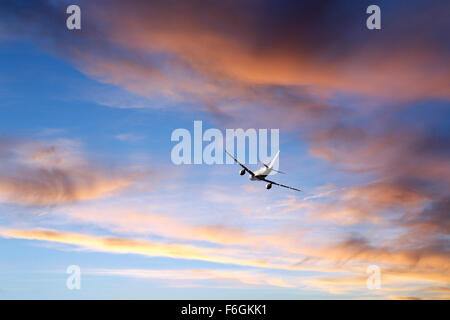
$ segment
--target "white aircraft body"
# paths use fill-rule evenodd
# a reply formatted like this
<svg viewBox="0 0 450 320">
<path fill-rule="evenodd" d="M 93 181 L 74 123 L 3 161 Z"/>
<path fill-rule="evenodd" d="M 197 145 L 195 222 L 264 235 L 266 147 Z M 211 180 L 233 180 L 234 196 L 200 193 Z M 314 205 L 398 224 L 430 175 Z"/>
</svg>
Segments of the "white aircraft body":
<svg viewBox="0 0 450 320">
<path fill-rule="evenodd" d="M 235 157 L 225 150 L 226 153 L 237 163 L 243 168 L 239 173 L 240 175 L 244 175 L 246 171 L 249 175 L 249 180 L 254 181 L 263 181 L 267 182 L 266 189 L 271 189 L 272 185 L 276 185 L 282 187 L 297 191 L 301 191 L 301 190 L 288 186 L 266 179 L 266 178 L 270 173 L 272 171 L 280 173 L 284 173 L 273 169 L 274 164 L 279 155 L 279 151 L 268 165 L 262 163 L 264 166 L 254 172 L 249 169 L 244 165 L 238 161 Z"/>
</svg>

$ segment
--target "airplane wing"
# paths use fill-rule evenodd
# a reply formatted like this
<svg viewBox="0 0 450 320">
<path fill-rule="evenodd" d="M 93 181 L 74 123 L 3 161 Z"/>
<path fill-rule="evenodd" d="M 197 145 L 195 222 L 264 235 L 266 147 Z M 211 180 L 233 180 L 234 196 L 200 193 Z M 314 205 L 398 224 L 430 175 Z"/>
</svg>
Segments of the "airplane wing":
<svg viewBox="0 0 450 320">
<path fill-rule="evenodd" d="M 271 181 L 267 179 L 260 179 L 263 181 L 273 184 L 278 186 L 287 188 L 293 190 L 297 191 L 301 191 L 301 190 L 288 186 L 274 182 L 275 181 Z"/>
<path fill-rule="evenodd" d="M 253 176 L 255 175 L 254 172 L 253 172 L 244 165 L 241 163 L 233 156 L 225 150 L 225 151 L 230 157 L 234 159 L 235 162 L 239 164 L 242 168 Z"/>
</svg>

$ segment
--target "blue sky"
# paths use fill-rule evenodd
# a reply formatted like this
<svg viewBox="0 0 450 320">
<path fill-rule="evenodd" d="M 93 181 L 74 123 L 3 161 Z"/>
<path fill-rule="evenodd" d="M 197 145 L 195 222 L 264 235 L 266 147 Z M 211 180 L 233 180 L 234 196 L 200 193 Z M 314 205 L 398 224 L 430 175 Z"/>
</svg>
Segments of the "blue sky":
<svg viewBox="0 0 450 320">
<path fill-rule="evenodd" d="M 65 29 L 65 2 L 39 1 L 28 3 L 7 0 L 0 7 L 0 299 L 358 299 L 448 298 L 450 260 L 448 243 L 449 91 L 448 42 L 440 40 L 448 23 L 442 13 L 449 5 L 438 1 L 415 1 L 407 8 L 382 2 L 383 30 L 365 30 L 365 3 L 302 2 L 229 4 L 121 1 L 78 2 L 82 11 L 82 31 Z M 171 133 L 179 127 L 193 131 L 194 120 L 201 120 L 206 128 L 280 129 L 280 169 L 288 174 L 272 176 L 275 181 L 301 188 L 301 194 L 281 188 L 264 189 L 264 185 L 240 176 L 238 165 L 174 165 L 170 158 L 172 148 Z M 68 290 L 66 268 L 73 264 L 81 267 L 81 290 Z M 369 291 L 366 284 L 370 264 L 380 266 L 383 288 Z M 346 21 L 337 34 L 336 21 Z"/>
</svg>

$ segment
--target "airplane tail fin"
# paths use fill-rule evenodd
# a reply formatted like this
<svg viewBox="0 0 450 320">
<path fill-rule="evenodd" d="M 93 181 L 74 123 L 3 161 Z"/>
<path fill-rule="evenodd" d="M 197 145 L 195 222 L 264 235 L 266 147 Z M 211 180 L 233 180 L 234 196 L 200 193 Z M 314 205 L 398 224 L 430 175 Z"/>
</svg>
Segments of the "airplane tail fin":
<svg viewBox="0 0 450 320">
<path fill-rule="evenodd" d="M 279 155 L 280 151 L 278 151 L 275 156 L 270 163 L 269 162 L 268 168 L 273 170 L 275 171 L 277 170 L 272 169 Z"/>
</svg>

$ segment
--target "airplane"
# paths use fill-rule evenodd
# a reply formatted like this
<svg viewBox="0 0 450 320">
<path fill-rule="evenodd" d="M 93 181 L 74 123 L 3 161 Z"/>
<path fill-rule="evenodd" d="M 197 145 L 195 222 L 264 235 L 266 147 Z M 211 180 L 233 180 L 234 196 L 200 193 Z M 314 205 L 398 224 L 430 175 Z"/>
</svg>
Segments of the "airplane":
<svg viewBox="0 0 450 320">
<path fill-rule="evenodd" d="M 288 186 L 266 179 L 270 172 L 273 171 L 280 173 L 285 173 L 280 171 L 273 169 L 273 166 L 276 160 L 279 155 L 279 150 L 270 163 L 267 165 L 261 162 L 264 166 L 254 172 L 249 169 L 241 163 L 232 155 L 226 150 L 224 151 L 237 163 L 243 168 L 239 173 L 241 176 L 245 174 L 245 172 L 249 172 L 249 181 L 263 181 L 267 182 L 266 189 L 271 189 L 273 184 L 282 187 L 297 191 L 301 191 L 301 190 Z"/>
</svg>

